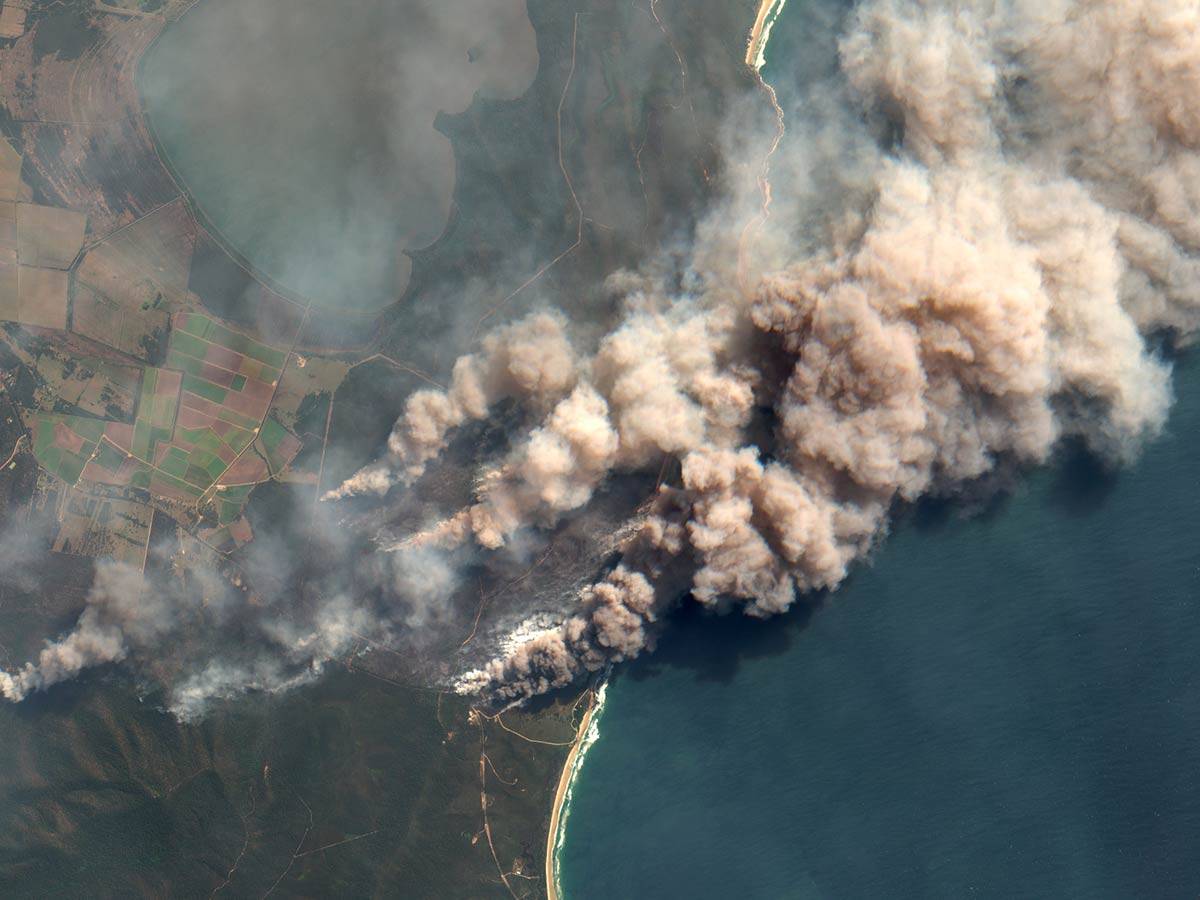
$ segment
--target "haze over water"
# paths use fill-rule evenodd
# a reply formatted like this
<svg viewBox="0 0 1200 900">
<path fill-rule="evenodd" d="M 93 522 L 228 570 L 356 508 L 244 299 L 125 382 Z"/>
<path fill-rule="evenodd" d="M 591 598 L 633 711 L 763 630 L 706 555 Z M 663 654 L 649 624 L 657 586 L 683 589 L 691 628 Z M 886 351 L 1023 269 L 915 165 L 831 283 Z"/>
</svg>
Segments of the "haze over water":
<svg viewBox="0 0 1200 900">
<path fill-rule="evenodd" d="M 806 897 L 929 896 L 1181 897 L 1200 893 L 1194 846 L 1200 820 L 1200 687 L 1196 650 L 1200 645 L 1200 364 L 1192 354 L 1175 363 L 1176 403 L 1165 433 L 1130 467 L 1114 475 L 1070 451 L 982 515 L 964 519 L 955 510 L 927 506 L 901 518 L 880 550 L 811 616 L 801 612 L 768 622 L 683 614 L 656 652 L 621 669 L 610 686 L 596 741 L 575 784 L 561 866 L 564 893 L 571 900 L 608 897 Z M 774 31 L 765 76 L 779 88 L 801 7 L 791 3 Z"/>
<path fill-rule="evenodd" d="M 518 98 L 532 82 L 539 62 L 534 36 L 524 5 L 516 0 L 348 0 L 340 5 L 305 0 L 205 0 L 168 26 L 143 59 L 139 87 L 157 137 L 170 163 L 210 222 L 252 265 L 290 291 L 318 305 L 369 314 L 399 299 L 408 282 L 412 262 L 405 252 L 431 245 L 441 234 L 450 213 L 456 170 L 451 141 L 436 128 L 438 115 L 464 112 L 478 94 L 488 98 Z"/>
</svg>

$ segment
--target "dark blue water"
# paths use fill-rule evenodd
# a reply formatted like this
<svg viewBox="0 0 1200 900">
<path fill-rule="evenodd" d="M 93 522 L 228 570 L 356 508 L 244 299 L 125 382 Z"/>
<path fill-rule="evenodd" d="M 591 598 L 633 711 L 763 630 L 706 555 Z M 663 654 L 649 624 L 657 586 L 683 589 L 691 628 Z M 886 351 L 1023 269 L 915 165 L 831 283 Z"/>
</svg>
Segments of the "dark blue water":
<svg viewBox="0 0 1200 900">
<path fill-rule="evenodd" d="M 906 516 L 878 554 L 819 610 L 765 623 L 684 614 L 655 655 L 623 669 L 611 684 L 599 734 L 575 786 L 561 866 L 567 900 L 595 898 L 1038 897 L 1195 897 L 1200 895 L 1200 359 L 1183 359 L 1176 366 L 1177 401 L 1166 433 L 1147 449 L 1138 464 L 1113 477 L 1082 455 L 1068 452 L 992 510 L 968 519 L 951 510 L 927 508 Z"/>
<path fill-rule="evenodd" d="M 1080 459 L 1034 478 L 1020 494 L 983 519 L 907 521 L 874 560 L 812 616 L 765 623 L 684 617 L 656 656 L 632 665 L 611 684 L 597 739 L 576 784 L 562 861 L 566 897 L 870 897 L 887 896 L 1194 897 L 1200 894 L 1200 482 L 1200 371 L 1191 363 L 1178 381 L 1182 395 L 1168 434 L 1149 450 L 1138 467 L 1110 482 Z"/>
</svg>

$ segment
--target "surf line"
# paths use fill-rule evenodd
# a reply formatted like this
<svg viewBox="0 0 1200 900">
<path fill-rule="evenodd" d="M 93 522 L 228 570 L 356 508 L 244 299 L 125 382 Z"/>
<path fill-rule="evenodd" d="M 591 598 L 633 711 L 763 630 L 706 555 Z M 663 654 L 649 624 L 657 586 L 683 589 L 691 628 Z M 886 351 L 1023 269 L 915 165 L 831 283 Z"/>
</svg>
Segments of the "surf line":
<svg viewBox="0 0 1200 900">
<path fill-rule="evenodd" d="M 744 63 L 756 71 L 760 70 L 766 62 L 765 54 L 771 31 L 786 3 L 786 0 L 761 0 L 755 20 L 748 41 Z"/>
<path fill-rule="evenodd" d="M 574 784 L 588 750 L 599 736 L 599 717 L 606 701 L 607 680 L 603 678 L 595 689 L 581 720 L 575 739 L 564 764 L 555 795 L 547 839 L 545 862 L 546 891 L 549 900 L 562 900 L 560 876 L 559 856 L 563 845 Z"/>
</svg>

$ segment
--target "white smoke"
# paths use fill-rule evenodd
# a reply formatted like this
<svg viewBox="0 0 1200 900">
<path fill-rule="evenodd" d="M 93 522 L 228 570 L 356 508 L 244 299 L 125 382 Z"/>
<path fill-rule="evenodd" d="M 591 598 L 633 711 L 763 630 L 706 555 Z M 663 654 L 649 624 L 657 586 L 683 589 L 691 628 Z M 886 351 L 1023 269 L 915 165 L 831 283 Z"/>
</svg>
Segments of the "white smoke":
<svg viewBox="0 0 1200 900">
<path fill-rule="evenodd" d="M 760 228 L 757 166 L 747 187 L 730 165 L 728 200 L 701 224 L 683 274 L 656 259 L 640 274 L 618 273 L 608 284 L 622 299 L 616 326 L 592 346 L 573 348 L 564 315 L 541 312 L 492 332 L 454 366 L 449 387 L 412 394 L 389 439 L 387 455 L 325 496 L 330 500 L 411 483 L 443 452 L 457 427 L 489 417 L 502 400 L 516 401 L 535 424 L 510 442 L 511 451 L 478 474 L 473 502 L 364 566 L 338 525 L 315 516 L 312 528 L 341 569 L 304 574 L 304 597 L 290 594 L 289 546 L 257 540 L 247 556 L 280 590 L 252 604 L 209 566 L 196 566 L 191 590 L 165 588 L 118 564 L 103 564 L 77 627 L 21 669 L 0 675 L 0 692 L 13 701 L 97 664 L 155 651 L 199 611 L 213 625 L 234 621 L 251 635 L 246 648 L 208 654 L 171 688 L 168 703 L 181 717 L 197 716 L 211 698 L 303 684 L 331 660 L 400 629 L 419 631 L 440 624 L 460 581 L 459 552 L 487 561 L 553 529 L 625 473 L 659 476 L 659 488 L 619 534 L 622 559 L 551 618 L 538 610 L 537 628 L 477 639 L 497 656 L 457 682 L 501 701 L 517 701 L 652 647 L 662 615 L 683 591 L 705 605 L 763 616 L 783 611 L 805 591 L 834 588 L 885 533 L 892 508 L 930 493 L 950 494 L 1004 464 L 1039 465 L 1069 436 L 1114 462 L 1128 459 L 1162 426 L 1170 401 L 1169 367 L 1147 349 L 1147 336 L 1163 330 L 1186 339 L 1200 318 L 1200 10 L 1193 0 L 862 0 L 849 16 L 839 42 L 840 75 L 811 87 L 787 141 L 771 161 L 776 182 L 771 218 Z M 393 608 L 371 607 L 377 593 Z"/>
<path fill-rule="evenodd" d="M 461 688 L 518 700 L 638 651 L 652 639 L 651 625 L 682 588 L 703 604 L 740 604 L 754 616 L 784 611 L 801 591 L 833 587 L 884 532 L 892 506 L 983 478 L 1003 459 L 1025 465 L 1043 463 L 1063 436 L 1075 436 L 1109 459 L 1124 460 L 1163 425 L 1170 399 L 1169 368 L 1146 349 L 1145 334 L 1167 328 L 1185 336 L 1196 326 L 1200 224 L 1200 9 L 1188 0 L 1139 0 L 945 3 L 915 0 L 868 0 L 854 10 L 840 44 L 840 68 L 864 117 L 830 144 L 860 161 L 865 132 L 883 117 L 902 135 L 892 152 L 878 152 L 863 184 L 838 196 L 867 198 L 859 207 L 799 209 L 800 219 L 777 231 L 762 242 L 781 256 L 747 283 L 711 260 L 734 256 L 733 223 L 708 225 L 713 241 L 694 261 L 699 287 L 683 296 L 643 283 L 625 321 L 591 358 L 579 361 L 580 391 L 598 394 L 588 413 L 605 409 L 617 444 L 603 455 L 607 469 L 564 452 L 555 457 L 554 482 L 593 488 L 614 470 L 655 467 L 665 453 L 681 463 L 681 485 L 662 492 L 620 567 L 581 596 L 560 625 L 543 630 L 460 681 Z M 469 514 L 476 540 L 487 548 L 518 528 L 553 524 L 541 466 L 528 451 L 509 460 Z M 773 411 L 768 447 L 751 444 L 748 415 L 757 403 Z M 776 157 L 774 167 L 807 163 L 825 148 L 809 144 Z M 560 411 L 529 439 L 567 430 Z M 673 560 L 686 571 L 683 584 L 663 575 Z M 564 509 L 580 505 L 583 490 L 553 493 L 570 498 Z M 588 421 L 589 434 L 605 433 L 605 422 Z"/>
<path fill-rule="evenodd" d="M 181 721 L 191 721 L 204 717 L 213 701 L 233 699 L 249 692 L 276 693 L 292 689 L 311 682 L 322 673 L 322 660 L 315 660 L 308 666 L 298 670 L 290 669 L 280 660 L 265 656 L 259 656 L 249 662 L 239 663 L 218 659 L 211 660 L 198 672 L 188 676 L 172 688 L 170 710 Z"/>
<path fill-rule="evenodd" d="M 176 620 L 176 609 L 160 595 L 147 590 L 140 570 L 121 562 L 105 561 L 98 564 L 94 581 L 87 598 L 87 605 L 73 630 L 60 640 L 46 643 L 35 662 L 27 663 L 14 673 L 0 672 L 0 694 L 12 702 L 21 701 L 30 693 L 74 677 L 86 668 L 122 660 L 128 655 L 132 646 L 155 640 L 173 627 Z"/>
<path fill-rule="evenodd" d="M 168 545 L 152 550 L 149 570 L 106 559 L 98 561 L 84 609 L 71 630 L 57 640 L 47 642 L 36 658 L 13 672 L 0 671 L 0 696 L 14 702 L 76 676 L 85 669 L 130 659 L 141 663 L 165 689 L 161 702 L 180 719 L 198 718 L 212 701 L 252 691 L 282 691 L 315 678 L 327 662 L 363 647 L 363 638 L 381 640 L 389 624 L 366 605 L 339 591 L 322 592 L 313 603 L 303 603 L 290 591 L 292 571 L 286 554 L 267 540 L 254 571 L 259 577 L 279 579 L 280 593 L 268 597 L 247 590 L 243 575 L 222 568 L 216 555 L 194 541 L 186 541 L 172 554 Z M 35 579 L 29 554 L 13 558 L 14 571 Z M 333 539 L 326 522 L 318 518 L 313 522 L 314 538 Z M 336 584 L 342 576 L 335 572 L 330 581 Z"/>
</svg>

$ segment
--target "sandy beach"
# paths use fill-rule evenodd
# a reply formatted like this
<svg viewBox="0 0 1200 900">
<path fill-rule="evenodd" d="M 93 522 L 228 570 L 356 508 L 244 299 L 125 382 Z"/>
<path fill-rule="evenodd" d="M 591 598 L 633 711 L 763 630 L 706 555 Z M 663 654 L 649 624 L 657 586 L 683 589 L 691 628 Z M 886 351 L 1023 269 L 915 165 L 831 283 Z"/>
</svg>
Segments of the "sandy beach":
<svg viewBox="0 0 1200 900">
<path fill-rule="evenodd" d="M 546 890 L 549 900 L 560 900 L 556 881 L 555 862 L 555 851 L 561 825 L 560 819 L 576 768 L 579 755 L 586 747 L 589 727 L 598 708 L 597 692 L 593 691 L 577 731 L 576 738 L 565 761 L 558 783 L 552 809 L 545 856 L 545 868 Z M 748 40 L 745 62 L 757 71 L 765 61 L 763 54 L 773 24 L 787 0 L 761 0 Z M 603 685 L 598 689 L 603 692 Z"/>
<path fill-rule="evenodd" d="M 761 0 L 755 20 L 749 35 L 745 63 L 755 69 L 760 69 L 764 62 L 763 50 L 770 31 L 770 27 L 786 0 Z"/>
<path fill-rule="evenodd" d="M 585 743 L 589 727 L 597 707 L 596 692 L 592 691 L 585 711 L 578 728 L 576 738 L 564 763 L 558 784 L 553 804 L 545 854 L 545 872 L 547 893 L 549 900 L 559 900 L 555 874 L 555 847 L 560 827 L 560 817 L 571 782 L 579 754 Z"/>
</svg>

